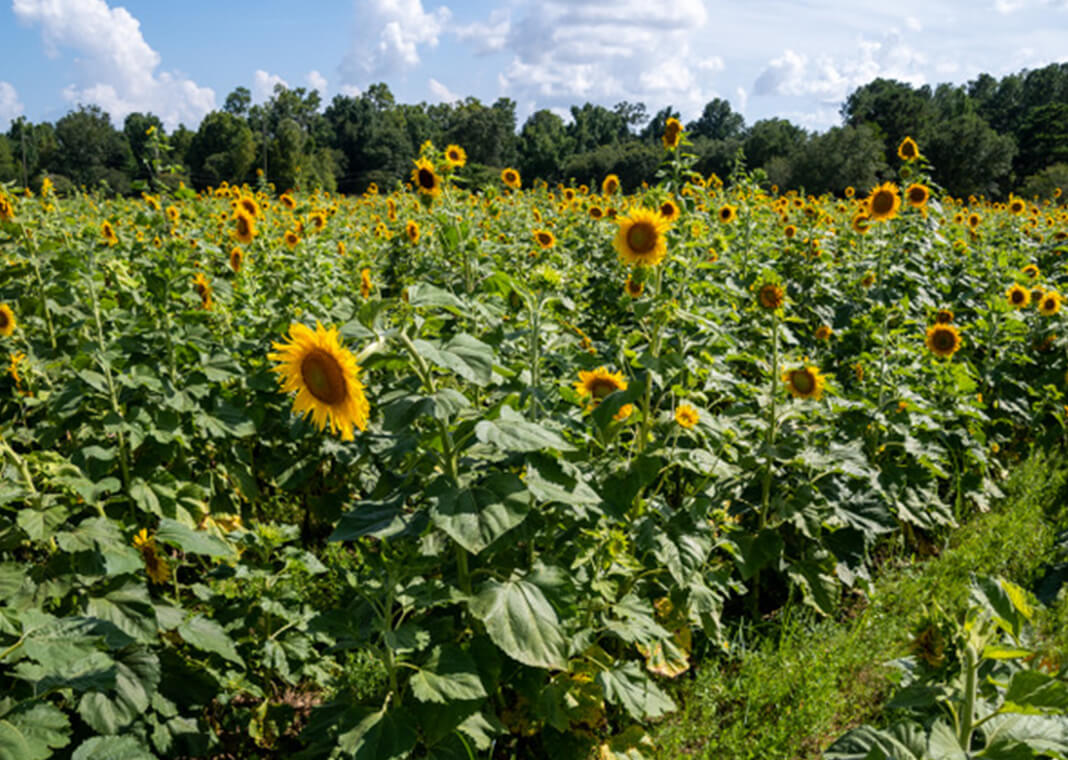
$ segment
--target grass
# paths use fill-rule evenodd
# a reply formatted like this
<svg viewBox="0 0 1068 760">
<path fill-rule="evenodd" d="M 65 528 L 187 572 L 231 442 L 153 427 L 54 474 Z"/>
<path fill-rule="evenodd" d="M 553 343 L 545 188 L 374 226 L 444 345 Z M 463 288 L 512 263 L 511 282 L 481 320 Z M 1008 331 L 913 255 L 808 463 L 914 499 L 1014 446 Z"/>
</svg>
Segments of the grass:
<svg viewBox="0 0 1068 760">
<path fill-rule="evenodd" d="M 1062 504 L 1068 491 L 1068 461 L 1062 455 L 1036 454 L 1018 464 L 1005 485 L 1005 498 L 991 512 L 979 515 L 955 531 L 939 556 L 922 562 L 901 560 L 884 565 L 865 606 L 858 605 L 838 620 L 818 620 L 798 607 L 787 609 L 763 631 L 738 630 L 727 658 L 698 664 L 695 676 L 675 693 L 681 710 L 654 731 L 659 758 L 762 758 L 818 758 L 824 748 L 848 728 L 876 719 L 893 686 L 887 661 L 906 653 L 914 624 L 934 602 L 953 615 L 964 611 L 970 574 L 1003 576 L 1027 588 L 1034 588 L 1066 542 L 1055 527 L 1068 524 L 1068 512 Z M 1042 627 L 1047 633 L 1046 643 L 1063 661 L 1068 650 L 1068 602 L 1065 594 L 1046 612 Z"/>
</svg>

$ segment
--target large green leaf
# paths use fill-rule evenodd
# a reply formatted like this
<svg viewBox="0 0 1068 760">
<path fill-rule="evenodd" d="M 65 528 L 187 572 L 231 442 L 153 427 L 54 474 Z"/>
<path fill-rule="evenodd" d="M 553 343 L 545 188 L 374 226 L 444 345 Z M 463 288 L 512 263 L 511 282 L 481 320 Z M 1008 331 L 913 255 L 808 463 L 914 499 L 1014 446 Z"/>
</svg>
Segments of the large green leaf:
<svg viewBox="0 0 1068 760">
<path fill-rule="evenodd" d="M 1035 670 L 1024 670 L 1014 673 L 1008 687 L 1002 712 L 1035 713 L 1068 713 L 1068 685 L 1056 678 Z"/>
<path fill-rule="evenodd" d="M 455 701 L 483 699 L 487 696 L 473 659 L 467 652 L 455 645 L 434 648 L 428 659 L 411 678 L 409 683 L 414 697 L 421 701 L 445 704 Z"/>
<path fill-rule="evenodd" d="M 439 484 L 444 491 L 438 495 L 431 511 L 431 517 L 435 524 L 469 552 L 476 555 L 525 519 L 529 511 L 529 496 L 522 483 L 516 476 L 508 473 L 495 473 L 478 484 L 465 490 Z"/>
<path fill-rule="evenodd" d="M 883 731 L 866 725 L 852 730 L 836 741 L 824 753 L 825 760 L 927 760 L 927 737 L 921 725 L 903 721 Z"/>
<path fill-rule="evenodd" d="M 110 692 L 91 692 L 84 695 L 79 702 L 78 711 L 82 718 L 97 732 L 103 734 L 113 734 L 129 724 L 148 709 L 152 696 L 160 682 L 161 672 L 159 661 L 155 654 L 144 648 L 130 647 L 117 655 L 117 670 L 115 688 Z"/>
<path fill-rule="evenodd" d="M 511 658 L 529 666 L 551 669 L 567 669 L 567 646 L 555 611 L 539 587 L 525 580 L 512 580 L 506 582 L 488 581 L 470 604 L 470 612 L 483 622 L 492 641 Z"/>
<path fill-rule="evenodd" d="M 338 736 L 338 746 L 342 751 L 350 754 L 354 760 L 400 760 L 407 757 L 415 745 L 417 737 L 413 727 L 414 721 L 407 712 L 398 710 L 367 712 L 354 727 Z"/>
<path fill-rule="evenodd" d="M 50 704 L 38 703 L 27 709 L 16 709 L 0 718 L 0 760 L 44 760 L 53 754 L 52 750 L 65 747 L 70 739 L 70 728 L 68 718 L 59 710 Z"/>
<path fill-rule="evenodd" d="M 197 615 L 189 620 L 182 623 L 177 629 L 178 633 L 187 643 L 201 650 L 214 653 L 242 667 L 244 663 L 237 651 L 232 640 L 217 622 L 202 615 Z"/>
<path fill-rule="evenodd" d="M 72 760 L 155 760 L 154 755 L 136 739 L 130 736 L 98 736 L 87 740 L 79 746 L 72 756 Z"/>
<path fill-rule="evenodd" d="M 475 434 L 479 441 L 492 444 L 504 452 L 534 452 L 552 449 L 568 452 L 574 448 L 558 434 L 538 424 L 527 421 L 509 407 L 503 406 L 498 421 L 482 420 L 475 427 Z"/>
<path fill-rule="evenodd" d="M 130 583 L 122 586 L 114 587 L 101 596 L 90 597 L 86 603 L 87 615 L 107 621 L 134 639 L 147 643 L 156 640 L 158 627 L 153 604 L 144 585 Z"/>
<path fill-rule="evenodd" d="M 675 705 L 669 696 L 661 690 L 636 662 L 628 662 L 618 667 L 598 673 L 596 680 L 604 691 L 606 700 L 623 708 L 636 720 L 656 719 L 674 710 Z"/>
<path fill-rule="evenodd" d="M 226 542 L 214 535 L 201 531 L 195 531 L 172 519 L 162 518 L 160 522 L 156 537 L 159 541 L 177 546 L 187 553 L 201 554 L 213 557 L 230 557 L 235 553 Z"/>
</svg>

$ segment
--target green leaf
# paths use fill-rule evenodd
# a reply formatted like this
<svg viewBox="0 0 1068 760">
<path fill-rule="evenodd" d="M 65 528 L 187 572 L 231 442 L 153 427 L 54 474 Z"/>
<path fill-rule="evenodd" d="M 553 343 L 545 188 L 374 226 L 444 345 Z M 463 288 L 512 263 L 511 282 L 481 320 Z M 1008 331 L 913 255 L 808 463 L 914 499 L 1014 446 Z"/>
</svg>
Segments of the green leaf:
<svg viewBox="0 0 1068 760">
<path fill-rule="evenodd" d="M 528 458 L 529 469 L 524 483 L 537 500 L 544 502 L 558 502 L 574 506 L 582 506 L 600 504 L 601 498 L 581 477 L 577 469 L 573 473 L 566 470 L 559 460 L 551 456 L 535 454 Z"/>
<path fill-rule="evenodd" d="M 596 677 L 596 681 L 603 688 L 607 702 L 621 706 L 636 720 L 655 719 L 675 710 L 675 705 L 668 695 L 661 690 L 636 662 L 628 662 L 614 669 L 601 671 Z"/>
<path fill-rule="evenodd" d="M 148 650 L 139 647 L 123 651 L 117 658 L 116 684 L 113 692 L 90 692 L 83 695 L 78 706 L 79 715 L 97 732 L 103 734 L 113 734 L 131 723 L 149 708 L 151 697 L 155 692 L 162 676 L 158 658 Z"/>
<path fill-rule="evenodd" d="M 338 737 L 338 746 L 342 751 L 353 755 L 353 760 L 400 760 L 407 757 L 415 745 L 417 737 L 412 726 L 414 722 L 406 711 L 396 710 L 388 712 L 382 711 L 369 713 L 353 728 Z"/>
<path fill-rule="evenodd" d="M 98 736 L 87 740 L 79 746 L 72 756 L 72 760 L 155 760 L 155 756 L 136 739 L 131 736 Z"/>
<path fill-rule="evenodd" d="M 355 502 L 350 510 L 343 514 L 329 540 L 334 541 L 351 541 L 366 536 L 371 536 L 382 539 L 418 531 L 426 518 L 420 513 L 414 513 L 404 509 L 409 493 L 399 491 L 380 501 L 364 500 Z"/>
<path fill-rule="evenodd" d="M 783 540 L 779 532 L 774 530 L 765 530 L 755 536 L 741 535 L 726 544 L 727 548 L 736 547 L 736 558 L 743 580 L 748 580 L 752 577 L 763 567 L 775 561 L 781 556 L 784 546 Z"/>
<path fill-rule="evenodd" d="M 60 710 L 50 704 L 38 703 L 27 709 L 17 708 L 0 718 L 0 760 L 44 760 L 52 756 L 52 750 L 64 747 L 70 742 L 70 728 L 68 719 Z"/>
<path fill-rule="evenodd" d="M 485 698 L 487 694 L 483 686 L 473 659 L 467 652 L 455 645 L 434 648 L 428 659 L 412 677 L 409 683 L 414 697 L 423 702 L 431 702 L 445 704 L 455 701 L 474 700 Z"/>
<path fill-rule="evenodd" d="M 416 283 L 407 288 L 409 305 L 413 307 L 450 307 L 463 312 L 465 307 L 462 301 L 451 293 L 426 283 Z"/>
<path fill-rule="evenodd" d="M 431 511 L 431 517 L 435 524 L 469 552 L 476 555 L 524 520 L 529 512 L 529 496 L 522 483 L 514 474 L 497 472 L 473 487 L 462 490 L 449 486 L 436 499 Z"/>
<path fill-rule="evenodd" d="M 896 724 L 885 731 L 869 726 L 864 726 L 850 731 L 831 745 L 824 753 L 825 760 L 903 760 L 927 760 L 927 738 L 921 725 L 909 722 Z"/>
<path fill-rule="evenodd" d="M 481 420 L 475 427 L 475 434 L 479 441 L 492 444 L 504 452 L 537 452 L 549 449 L 564 451 L 570 451 L 574 448 L 558 434 L 538 424 L 527 421 L 508 406 L 503 406 L 500 417 L 497 421 Z"/>
<path fill-rule="evenodd" d="M 1024 670 L 1014 673 L 1010 682 L 1001 711 L 1023 713 L 1068 712 L 1068 686 L 1060 680 L 1036 670 Z"/>
<path fill-rule="evenodd" d="M 233 549 L 223 540 L 211 534 L 200 531 L 195 531 L 176 521 L 168 518 L 163 518 L 160 522 L 156 537 L 158 541 L 172 544 L 189 553 L 206 555 L 212 557 L 232 557 L 234 553 Z"/>
<path fill-rule="evenodd" d="M 539 587 L 523 579 L 503 582 L 488 581 L 470 604 L 470 612 L 483 622 L 492 641 L 512 659 L 532 667 L 564 670 L 567 666 L 567 646 L 555 611 Z"/>
<path fill-rule="evenodd" d="M 243 668 L 244 664 L 232 640 L 226 633 L 219 623 L 202 615 L 197 615 L 182 624 L 177 629 L 178 634 L 190 645 L 204 651 L 215 653 Z"/>
<path fill-rule="evenodd" d="M 422 356 L 434 364 L 452 371 L 464 379 L 481 386 L 488 384 L 492 378 L 494 355 L 492 347 L 462 332 L 443 346 L 439 347 L 425 340 L 419 339 L 414 340 L 413 344 Z"/>
<path fill-rule="evenodd" d="M 68 510 L 63 505 L 54 505 L 40 509 L 28 507 L 22 509 L 17 513 L 16 521 L 18 525 L 32 541 L 39 541 L 54 534 L 56 528 L 66 520 L 69 514 Z"/>
<path fill-rule="evenodd" d="M 155 610 L 144 586 L 131 583 L 120 587 L 114 588 L 102 596 L 90 597 L 86 604 L 87 614 L 109 622 L 134 639 L 147 643 L 156 640 L 158 625 L 155 615 Z"/>
</svg>

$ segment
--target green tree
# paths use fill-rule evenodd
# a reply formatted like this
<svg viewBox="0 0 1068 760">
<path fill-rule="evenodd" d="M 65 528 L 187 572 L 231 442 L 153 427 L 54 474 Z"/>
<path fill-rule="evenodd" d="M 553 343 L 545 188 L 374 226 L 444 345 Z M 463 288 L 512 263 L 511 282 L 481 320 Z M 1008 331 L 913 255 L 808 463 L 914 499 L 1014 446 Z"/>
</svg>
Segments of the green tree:
<svg viewBox="0 0 1068 760">
<path fill-rule="evenodd" d="M 162 134 L 163 126 L 159 118 L 152 114 L 144 114 L 136 112 L 127 115 L 124 121 L 123 132 L 130 147 L 133 160 L 133 168 L 132 175 L 134 179 L 152 181 L 154 177 L 154 161 L 161 157 L 152 155 L 149 147 L 151 140 L 148 131 L 153 128 Z"/>
<path fill-rule="evenodd" d="M 1027 178 L 1018 192 L 1022 197 L 1052 200 L 1058 188 L 1062 191 L 1060 197 L 1054 201 L 1060 205 L 1068 204 L 1068 163 L 1057 163 L 1043 169 Z"/>
<path fill-rule="evenodd" d="M 933 165 L 935 180 L 955 196 L 965 197 L 971 194 L 993 196 L 1007 190 L 1011 179 L 1012 161 L 1016 151 L 1015 144 L 1011 136 L 998 134 L 978 113 L 967 113 L 960 117 L 938 122 L 932 125 L 921 139 L 921 150 Z"/>
<path fill-rule="evenodd" d="M 1032 108 L 1025 116 L 1019 128 L 1017 140 L 1020 149 L 1014 165 L 1017 176 L 1023 177 L 1032 175 L 1050 164 L 1068 162 L 1068 103 L 1052 102 Z"/>
<path fill-rule="evenodd" d="M 256 147 L 252 132 L 245 120 L 225 111 L 213 111 L 204 118 L 191 141 L 187 155 L 188 162 L 194 184 L 199 187 L 219 184 L 224 180 L 234 183 L 243 182 L 247 178 L 255 160 Z"/>
<path fill-rule="evenodd" d="M 251 103 L 251 93 L 247 87 L 239 86 L 229 93 L 225 100 L 222 110 L 235 116 L 240 117 L 246 117 L 248 113 Z"/>
<path fill-rule="evenodd" d="M 571 151 L 571 140 L 568 135 L 566 125 L 561 117 L 546 109 L 535 111 L 525 122 L 519 137 L 519 169 L 522 176 L 530 182 L 537 178 L 550 182 L 562 179 L 561 170 Z"/>
<path fill-rule="evenodd" d="M 580 153 L 589 151 L 624 140 L 630 137 L 628 122 L 621 114 L 607 109 L 602 106 L 586 103 L 581 107 L 571 106 L 572 121 L 566 128 L 572 143 L 574 153 Z"/>
<path fill-rule="evenodd" d="M 900 163 L 896 153 L 898 146 L 907 135 L 917 139 L 918 135 L 926 132 L 934 116 L 931 100 L 932 96 L 930 88 L 926 86 L 915 89 L 909 84 L 898 81 L 879 78 L 853 91 L 842 106 L 841 113 L 845 124 L 854 127 L 867 124 L 883 136 L 886 158 L 891 167 Z"/>
<path fill-rule="evenodd" d="M 883 141 L 869 126 L 852 127 L 848 126 L 830 128 L 827 132 L 811 136 L 791 157 L 789 185 L 817 194 L 827 191 L 841 194 L 848 185 L 862 190 L 876 185 L 880 173 L 886 169 Z"/>
<path fill-rule="evenodd" d="M 124 135 L 113 127 L 109 116 L 97 105 L 82 106 L 59 119 L 55 126 L 55 135 L 57 143 L 56 166 L 77 185 L 94 188 L 104 182 L 113 192 L 126 193 L 130 188 L 128 169 L 132 161 L 129 146 Z"/>
<path fill-rule="evenodd" d="M 618 175 L 624 192 L 632 192 L 644 181 L 651 180 L 661 161 L 663 149 L 650 143 L 631 140 L 602 146 L 594 150 L 570 156 L 563 167 L 563 176 L 596 188 L 607 174 L 613 173 Z"/>
<path fill-rule="evenodd" d="M 11 150 L 10 142 L 6 135 L 0 134 L 0 182 L 6 182 L 15 180 L 20 170 L 16 168 L 14 156 Z"/>
<path fill-rule="evenodd" d="M 701 117 L 687 125 L 687 130 L 690 134 L 691 139 L 702 137 L 714 140 L 724 140 L 740 136 L 745 128 L 744 118 L 740 114 L 733 112 L 729 102 L 720 98 L 716 98 L 705 105 Z"/>
<path fill-rule="evenodd" d="M 803 145 L 806 139 L 806 132 L 801 128 L 784 119 L 773 118 L 757 121 L 747 131 L 744 138 L 743 146 L 748 165 L 752 168 L 764 167 L 771 158 L 778 157 L 789 157 Z"/>
</svg>

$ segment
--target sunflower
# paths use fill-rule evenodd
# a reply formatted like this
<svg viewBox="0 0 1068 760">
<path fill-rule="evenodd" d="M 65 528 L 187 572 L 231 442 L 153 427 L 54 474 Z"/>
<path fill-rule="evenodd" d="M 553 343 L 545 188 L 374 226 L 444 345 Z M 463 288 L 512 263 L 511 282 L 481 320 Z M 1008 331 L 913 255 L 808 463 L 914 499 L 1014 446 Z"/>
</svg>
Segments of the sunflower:
<svg viewBox="0 0 1068 760">
<path fill-rule="evenodd" d="M 1017 215 L 1022 214 L 1026 207 L 1026 203 L 1020 198 L 1012 198 L 1008 205 L 1008 209 L 1012 214 Z"/>
<path fill-rule="evenodd" d="M 454 169 L 461 168 L 466 165 L 467 156 L 464 148 L 454 144 L 450 144 L 445 150 L 445 160 L 449 167 Z"/>
<path fill-rule="evenodd" d="M 935 319 L 936 324 L 951 324 L 954 320 L 954 314 L 951 310 L 945 309 L 940 309 L 936 312 Z"/>
<path fill-rule="evenodd" d="M 609 174 L 603 180 L 601 188 L 603 195 L 607 196 L 615 194 L 620 188 L 620 182 L 619 177 L 615 174 Z"/>
<path fill-rule="evenodd" d="M 415 167 L 411 173 L 411 182 L 420 195 L 433 199 L 440 195 L 442 188 L 441 178 L 436 172 L 432 163 L 423 157 L 414 161 Z"/>
<path fill-rule="evenodd" d="M 26 358 L 26 354 L 23 352 L 16 352 L 10 357 L 10 361 L 8 369 L 8 373 L 12 378 L 18 388 L 21 388 L 21 378 L 18 367 Z"/>
<path fill-rule="evenodd" d="M 239 273 L 242 267 L 244 260 L 244 255 L 241 249 L 235 246 L 235 247 L 231 249 L 229 256 L 229 265 L 235 274 Z"/>
<path fill-rule="evenodd" d="M 978 213 L 973 213 L 968 216 L 967 221 L 968 226 L 973 230 L 977 228 L 981 222 L 981 217 Z"/>
<path fill-rule="evenodd" d="M 757 296 L 758 301 L 761 307 L 767 310 L 772 311 L 779 308 L 783 305 L 785 295 L 783 289 L 778 285 L 774 283 L 765 283 L 759 290 Z"/>
<path fill-rule="evenodd" d="M 665 130 L 662 136 L 662 143 L 667 150 L 674 150 L 678 147 L 683 129 L 681 123 L 674 117 L 666 119 Z"/>
<path fill-rule="evenodd" d="M 521 185 L 521 180 L 519 172 L 512 168 L 507 168 L 501 171 L 500 177 L 503 183 L 509 187 L 516 190 L 520 189 Z"/>
<path fill-rule="evenodd" d="M 1032 264 L 1029 264 L 1021 269 L 1021 272 L 1031 279 L 1036 279 L 1040 275 L 1040 271 L 1036 265 Z"/>
<path fill-rule="evenodd" d="M 627 295 L 633 299 L 640 297 L 644 291 L 644 282 L 635 279 L 629 275 L 624 285 L 624 290 Z"/>
<path fill-rule="evenodd" d="M 109 246 L 115 246 L 118 242 L 118 238 L 110 222 L 105 220 L 101 226 L 101 236 L 105 244 Z"/>
<path fill-rule="evenodd" d="M 666 256 L 666 232 L 670 224 L 657 212 L 642 208 L 636 208 L 618 221 L 619 229 L 613 241 L 615 247 L 624 263 L 633 266 L 655 266 Z"/>
<path fill-rule="evenodd" d="M 12 335 L 17 325 L 16 317 L 8 304 L 2 303 L 0 306 L 0 335 L 7 337 Z"/>
<path fill-rule="evenodd" d="M 289 230 L 285 232 L 283 240 L 286 245 L 290 248 L 294 248 L 300 241 L 300 236 L 295 230 Z"/>
<path fill-rule="evenodd" d="M 781 377 L 789 392 L 796 398 L 819 400 L 822 396 L 824 385 L 824 379 L 820 374 L 817 368 L 812 366 L 804 366 L 784 371 Z"/>
<path fill-rule="evenodd" d="M 592 205 L 588 210 L 588 214 L 592 219 L 596 220 L 600 220 L 605 216 L 605 212 L 603 208 L 597 205 Z"/>
<path fill-rule="evenodd" d="M 909 205 L 918 209 L 923 209 L 926 205 L 929 199 L 930 195 L 929 189 L 925 185 L 918 183 L 913 183 L 906 188 L 905 197 Z"/>
<path fill-rule="evenodd" d="M 280 197 L 280 201 L 291 211 L 295 209 L 297 204 L 294 198 L 288 193 L 283 193 Z"/>
<path fill-rule="evenodd" d="M 628 385 L 621 372 L 611 373 L 603 365 L 594 371 L 579 371 L 579 379 L 574 385 L 575 391 L 582 397 L 590 397 L 589 407 L 596 407 L 602 399 L 616 391 L 626 390 Z"/>
<path fill-rule="evenodd" d="M 792 239 L 796 236 L 797 232 L 797 226 L 790 224 L 784 228 L 783 232 L 784 236 L 788 239 Z"/>
<path fill-rule="evenodd" d="M 871 223 L 871 218 L 866 212 L 862 211 L 853 216 L 851 224 L 853 230 L 859 234 L 865 234 L 870 229 Z"/>
<path fill-rule="evenodd" d="M 359 377 L 360 369 L 353 354 L 339 344 L 337 327 L 326 329 L 317 321 L 315 330 L 299 323 L 290 324 L 288 342 L 271 344 L 276 351 L 268 354 L 268 359 L 280 363 L 272 369 L 279 374 L 282 392 L 297 392 L 293 408 L 296 413 L 312 416 L 313 423 L 322 431 L 329 424 L 332 433 L 340 432 L 343 441 L 353 440 L 353 426 L 365 431 L 370 409 Z"/>
<path fill-rule="evenodd" d="M 677 423 L 684 428 L 691 429 L 695 426 L 699 420 L 699 413 L 695 408 L 687 404 L 680 404 L 675 413 L 674 417 Z"/>
<path fill-rule="evenodd" d="M 847 186 L 844 190 L 844 194 L 846 198 L 853 198 L 855 194 L 855 190 L 853 186 Z"/>
<path fill-rule="evenodd" d="M 815 338 L 818 340 L 825 341 L 829 340 L 833 332 L 831 327 L 827 325 L 820 325 L 815 331 Z"/>
<path fill-rule="evenodd" d="M 873 221 L 880 221 L 893 219 L 897 215 L 901 201 L 897 186 L 888 182 L 882 184 L 872 189 L 867 200 L 867 211 Z"/>
<path fill-rule="evenodd" d="M 148 536 L 147 529 L 143 529 L 133 537 L 133 545 L 140 553 L 145 564 L 146 572 L 151 582 L 157 584 L 167 583 L 171 576 L 171 570 L 167 562 L 161 555 L 154 538 Z"/>
<path fill-rule="evenodd" d="M 554 235 L 551 231 L 543 229 L 533 230 L 533 235 L 534 239 L 540 248 L 544 249 L 548 249 L 554 246 L 556 240 Z"/>
<path fill-rule="evenodd" d="M 0 191 L 0 219 L 10 220 L 14 220 L 14 207 L 8 198 Z"/>
<path fill-rule="evenodd" d="M 239 209 L 244 211 L 247 214 L 253 217 L 259 217 L 262 213 L 258 202 L 251 196 L 243 195 L 237 203 Z"/>
<path fill-rule="evenodd" d="M 679 208 L 675 202 L 669 199 L 660 204 L 659 211 L 662 217 L 669 222 L 673 222 L 679 215 Z"/>
<path fill-rule="evenodd" d="M 360 289 L 362 298 L 367 299 L 369 296 L 373 288 L 373 284 L 370 275 L 370 268 L 363 268 L 360 273 L 361 281 Z"/>
<path fill-rule="evenodd" d="M 1042 297 L 1038 305 L 1039 312 L 1044 316 L 1052 316 L 1058 313 L 1061 309 L 1062 297 L 1056 292 L 1051 290 L 1046 292 Z"/>
<path fill-rule="evenodd" d="M 324 212 L 320 211 L 315 211 L 310 215 L 309 220 L 315 231 L 320 231 L 325 228 L 326 222 L 326 216 Z"/>
<path fill-rule="evenodd" d="M 731 223 L 737 216 L 737 207 L 729 204 L 726 204 L 720 208 L 718 212 L 718 218 L 723 223 Z"/>
<path fill-rule="evenodd" d="M 928 328 L 926 334 L 926 346 L 934 354 L 941 357 L 951 357 L 961 346 L 961 340 L 958 329 L 952 324 L 937 324 Z"/>
<path fill-rule="evenodd" d="M 235 236 L 238 241 L 244 244 L 251 243 L 256 234 L 254 218 L 242 209 L 237 212 L 235 219 Z"/>
<path fill-rule="evenodd" d="M 897 154 L 901 160 L 910 162 L 918 158 L 920 154 L 917 143 L 910 137 L 906 136 L 898 147 Z"/>
<path fill-rule="evenodd" d="M 172 224 L 176 224 L 179 220 L 180 216 L 180 211 L 176 206 L 172 205 L 168 205 L 165 211 L 166 216 Z"/>
<path fill-rule="evenodd" d="M 212 306 L 212 298 L 213 290 L 209 281 L 203 273 L 199 272 L 194 275 L 193 280 L 194 288 L 201 299 L 201 305 L 203 309 L 210 310 Z"/>
<path fill-rule="evenodd" d="M 412 219 L 406 222 L 405 233 L 412 244 L 416 244 L 420 237 L 420 229 L 418 223 Z"/>
</svg>

